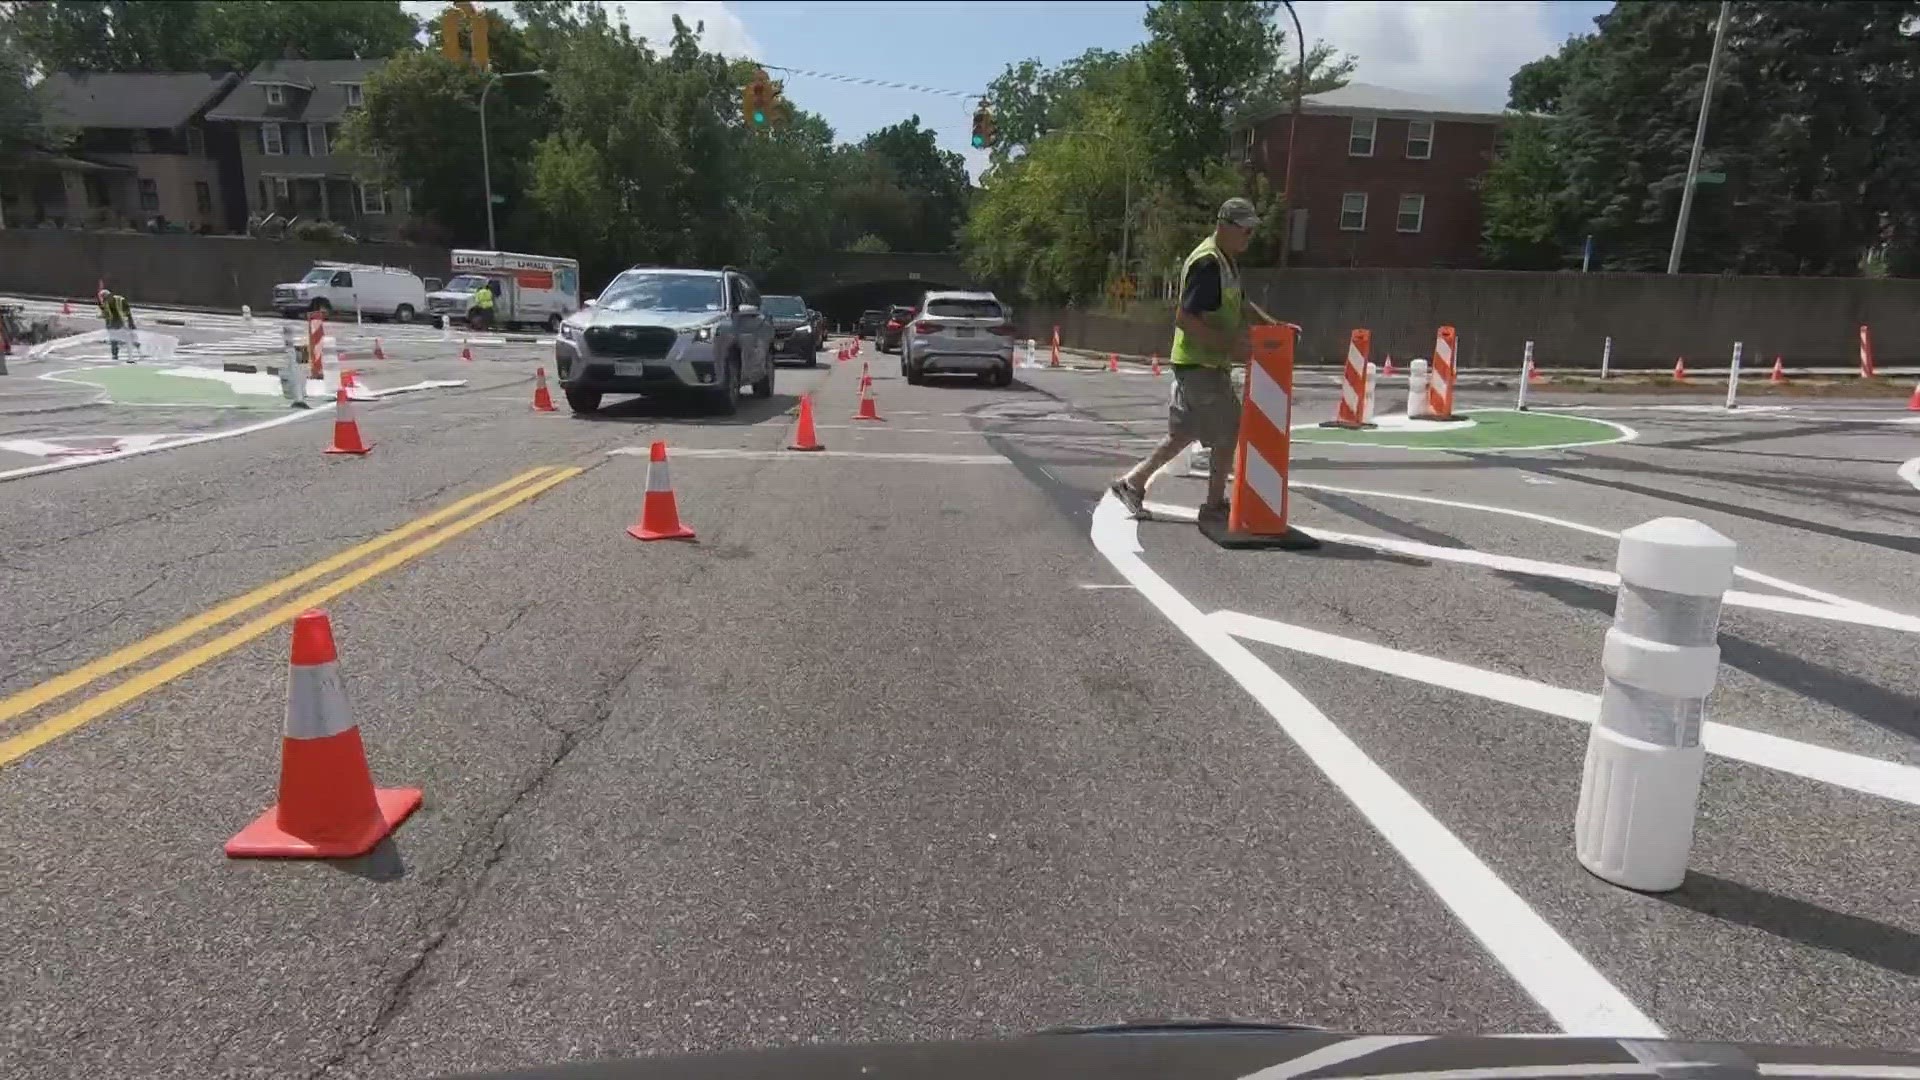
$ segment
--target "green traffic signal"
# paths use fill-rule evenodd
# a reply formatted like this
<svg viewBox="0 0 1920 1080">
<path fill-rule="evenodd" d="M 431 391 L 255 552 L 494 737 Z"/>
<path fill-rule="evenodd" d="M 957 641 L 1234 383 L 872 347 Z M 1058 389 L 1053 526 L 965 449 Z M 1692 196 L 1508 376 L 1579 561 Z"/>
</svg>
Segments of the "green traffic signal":
<svg viewBox="0 0 1920 1080">
<path fill-rule="evenodd" d="M 971 144 L 975 149 L 984 148 L 986 140 L 981 134 L 974 134 L 971 139 Z"/>
<path fill-rule="evenodd" d="M 755 110 L 752 115 L 753 123 L 757 125 L 764 125 L 766 122 L 766 116 L 764 112 L 759 110 Z"/>
</svg>

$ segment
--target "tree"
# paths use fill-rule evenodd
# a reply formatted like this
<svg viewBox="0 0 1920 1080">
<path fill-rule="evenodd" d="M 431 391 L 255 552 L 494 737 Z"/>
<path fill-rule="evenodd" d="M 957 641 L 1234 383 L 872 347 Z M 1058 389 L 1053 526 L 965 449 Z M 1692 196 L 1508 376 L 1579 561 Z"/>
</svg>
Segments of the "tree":
<svg viewBox="0 0 1920 1080">
<path fill-rule="evenodd" d="M 62 141 L 46 122 L 41 103 L 31 86 L 31 63 L 9 28 L 0 25 L 0 151 L 50 147 Z"/>
<path fill-rule="evenodd" d="M 44 71 L 187 71 L 226 68 L 244 71 L 266 60 L 287 58 L 342 59 L 386 56 L 412 47 L 417 26 L 395 0 L 360 0 L 354 3 L 303 0 L 44 0 L 10 4 L 8 14 L 23 47 Z"/>
<path fill-rule="evenodd" d="M 946 251 L 953 245 L 957 228 L 964 213 L 969 184 L 963 158 L 959 154 L 938 149 L 934 130 L 922 128 L 917 114 L 906 120 L 870 133 L 858 146 L 886 171 L 909 202 L 908 229 L 880 234 L 898 251 Z"/>
<path fill-rule="evenodd" d="M 1482 253 L 1491 266 L 1510 269 L 1557 269 L 1564 251 L 1558 203 L 1568 181 L 1552 137 L 1552 118 L 1521 114 L 1506 121 L 1494 159 L 1480 186 L 1483 223 Z"/>
</svg>

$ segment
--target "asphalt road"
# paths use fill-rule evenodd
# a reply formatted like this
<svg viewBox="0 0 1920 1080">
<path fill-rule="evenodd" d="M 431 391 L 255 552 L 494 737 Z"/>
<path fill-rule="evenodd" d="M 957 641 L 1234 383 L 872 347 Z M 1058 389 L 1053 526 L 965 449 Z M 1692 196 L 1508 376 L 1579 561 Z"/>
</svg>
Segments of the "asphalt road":
<svg viewBox="0 0 1920 1080">
<path fill-rule="evenodd" d="M 1145 1017 L 1234 1016 L 1366 1030 L 1591 1031 L 1842 1044 L 1919 1045 L 1920 687 L 1910 615 L 1920 614 L 1920 494 L 1898 471 L 1920 444 L 1888 404 L 1823 402 L 1732 417 L 1607 396 L 1634 440 L 1571 449 L 1474 453 L 1295 444 L 1295 523 L 1345 537 L 1315 554 L 1219 551 L 1172 511 L 1133 526 L 1097 509 L 1104 486 L 1162 431 L 1165 385 L 1141 374 L 1025 370 L 1013 388 L 904 384 L 894 358 L 871 355 L 882 424 L 852 422 L 859 363 L 781 369 L 775 396 L 726 419 L 635 401 L 586 419 L 528 409 L 538 344 L 506 343 L 475 371 L 469 386 L 364 404 L 367 458 L 324 458 L 325 419 L 0 484 L 0 639 L 12 644 L 0 676 L 0 750 L 0 1061 L 11 1076 L 400 1076 L 620 1055 L 830 1040 L 936 1038 Z M 1579 868 L 1570 836 L 1586 731 L 1579 722 L 1395 670 L 1353 641 L 1584 693 L 1596 692 L 1611 591 L 1546 569 L 1520 573 L 1470 561 L 1484 552 L 1597 571 L 1612 566 L 1612 540 L 1541 519 L 1613 530 L 1678 513 L 1738 540 L 1748 590 L 1815 610 L 1728 604 L 1712 720 L 1772 738 L 1773 765 L 1717 752 L 1709 763 L 1689 882 L 1665 897 L 1620 891 Z M 372 856 L 345 864 L 227 861 L 220 845 L 273 800 L 291 616 L 324 589 L 354 710 L 379 782 L 422 787 L 426 805 Z M 691 544 L 634 542 L 651 440 L 665 439 Z M 203 613 L 478 494 L 452 514 L 236 612 Z M 1893 795 L 1835 783 L 1811 746 L 1889 764 Z M 38 687 L 186 621 L 180 639 L 80 686 Z M 786 451 L 801 392 L 813 393 L 825 454 Z M 1201 483 L 1173 475 L 1151 497 L 1191 508 Z M 1305 386 L 1296 418 L 1332 415 L 1333 391 Z M 1521 946 L 1564 948 L 1544 974 Z"/>
</svg>

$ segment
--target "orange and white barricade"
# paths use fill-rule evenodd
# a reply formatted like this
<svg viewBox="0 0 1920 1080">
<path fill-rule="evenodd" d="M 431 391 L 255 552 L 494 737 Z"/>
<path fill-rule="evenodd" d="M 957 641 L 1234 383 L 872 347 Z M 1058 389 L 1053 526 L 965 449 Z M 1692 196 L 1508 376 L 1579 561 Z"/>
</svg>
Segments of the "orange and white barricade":
<svg viewBox="0 0 1920 1080">
<path fill-rule="evenodd" d="M 1318 540 L 1288 525 L 1288 482 L 1294 355 L 1299 327 L 1286 324 L 1254 326 L 1250 331 L 1252 345 L 1235 455 L 1229 512 L 1224 522 L 1203 516 L 1200 523 L 1201 530 L 1224 547 L 1276 547 L 1302 549 L 1319 547 Z"/>
<path fill-rule="evenodd" d="M 1438 331 L 1428 374 L 1426 419 L 1447 421 L 1455 419 L 1453 412 L 1454 389 L 1456 378 L 1456 359 L 1457 335 L 1453 326 L 1441 326 Z"/>
<path fill-rule="evenodd" d="M 309 370 L 309 378 L 316 380 L 324 380 L 324 369 L 323 360 L 325 335 L 325 312 L 317 310 L 310 313 L 307 322 L 307 350 Z"/>
<path fill-rule="evenodd" d="M 1351 334 L 1343 371 L 1341 395 L 1335 419 L 1323 422 L 1321 426 L 1354 429 L 1366 428 L 1374 426 L 1365 418 L 1365 403 L 1368 391 L 1370 331 L 1356 328 Z"/>
<path fill-rule="evenodd" d="M 1060 335 L 1058 325 L 1054 325 L 1052 330 L 1049 367 L 1056 368 L 1061 367 L 1060 344 Z"/>
<path fill-rule="evenodd" d="M 1859 347 L 1859 373 L 1861 378 L 1874 378 L 1876 374 L 1875 362 L 1870 327 L 1866 324 L 1861 324 L 1858 329 Z"/>
</svg>

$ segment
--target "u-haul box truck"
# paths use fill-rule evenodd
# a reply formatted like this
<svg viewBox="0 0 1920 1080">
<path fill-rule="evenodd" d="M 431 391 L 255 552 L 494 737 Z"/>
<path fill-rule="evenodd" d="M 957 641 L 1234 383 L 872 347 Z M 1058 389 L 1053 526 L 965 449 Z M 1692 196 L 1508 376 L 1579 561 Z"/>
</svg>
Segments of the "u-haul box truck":
<svg viewBox="0 0 1920 1080">
<path fill-rule="evenodd" d="M 574 259 L 505 252 L 455 249 L 451 254 L 452 275 L 445 288 L 427 296 L 430 314 L 477 326 L 482 320 L 473 304 L 475 293 L 483 282 L 490 285 L 494 294 L 494 325 L 540 325 L 556 332 L 561 320 L 580 309 L 578 263 Z"/>
</svg>

